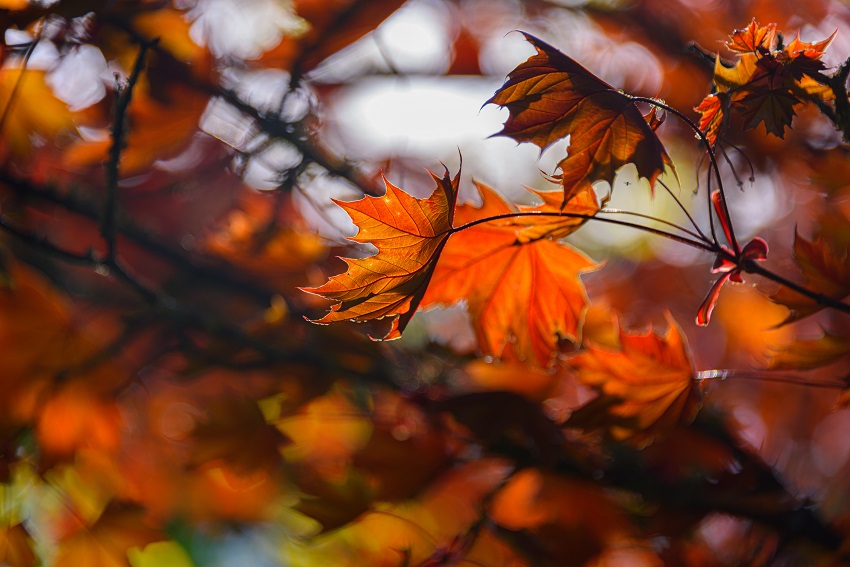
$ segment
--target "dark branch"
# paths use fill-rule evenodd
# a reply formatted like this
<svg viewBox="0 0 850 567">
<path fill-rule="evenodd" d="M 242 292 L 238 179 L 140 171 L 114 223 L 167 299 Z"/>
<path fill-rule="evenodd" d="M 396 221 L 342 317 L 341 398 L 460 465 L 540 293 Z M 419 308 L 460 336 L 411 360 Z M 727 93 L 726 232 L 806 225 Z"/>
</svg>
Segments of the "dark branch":
<svg viewBox="0 0 850 567">
<path fill-rule="evenodd" d="M 146 55 L 150 47 L 159 41 L 155 40 L 151 42 L 141 43 L 133 68 L 126 84 L 122 84 L 116 79 L 113 121 L 111 131 L 112 143 L 109 149 L 109 159 L 106 164 L 106 196 L 100 226 L 101 234 L 106 243 L 106 259 L 114 259 L 116 252 L 116 231 L 115 227 L 116 205 L 121 155 L 125 145 L 125 135 L 127 124 L 127 114 L 132 98 L 133 91 L 144 68 Z"/>
</svg>

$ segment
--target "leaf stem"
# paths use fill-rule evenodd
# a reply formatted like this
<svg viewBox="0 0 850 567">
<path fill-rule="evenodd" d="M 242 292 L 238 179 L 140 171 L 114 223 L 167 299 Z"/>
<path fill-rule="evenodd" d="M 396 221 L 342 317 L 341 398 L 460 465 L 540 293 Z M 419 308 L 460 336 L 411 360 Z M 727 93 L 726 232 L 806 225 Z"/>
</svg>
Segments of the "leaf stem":
<svg viewBox="0 0 850 567">
<path fill-rule="evenodd" d="M 673 192 L 668 185 L 659 179 L 658 183 L 663 187 L 686 216 L 696 231 L 701 239 L 707 242 L 711 240 L 704 234 L 690 213 L 678 197 Z"/>
<path fill-rule="evenodd" d="M 753 260 L 745 259 L 742 265 L 745 272 L 758 274 L 784 286 L 825 306 L 830 307 L 839 311 L 850 314 L 850 305 L 832 297 L 811 290 L 799 284 L 797 284 L 763 267 Z"/>
<path fill-rule="evenodd" d="M 669 221 L 650 215 L 632 211 L 617 209 L 600 209 L 597 213 L 618 214 L 632 216 L 654 221 L 676 229 L 681 231 L 699 240 L 704 240 L 707 242 L 709 241 L 699 234 L 686 228 Z"/>
<path fill-rule="evenodd" d="M 755 370 L 717 369 L 707 370 L 696 372 L 695 380 L 700 381 L 718 380 L 723 381 L 730 379 L 749 380 L 763 382 L 785 384 L 822 389 L 832 389 L 839 390 L 847 388 L 847 384 L 838 382 L 818 381 L 811 381 L 800 377 L 786 376 L 778 376 L 772 373 Z"/>
<path fill-rule="evenodd" d="M 720 194 L 723 212 L 726 217 L 727 221 L 730 239 L 730 243 L 736 254 L 740 254 L 741 250 L 736 238 L 732 224 L 717 160 L 713 148 L 705 135 L 693 120 L 678 110 L 660 101 L 644 97 L 631 97 L 634 102 L 644 102 L 669 112 L 687 124 L 695 133 L 705 147 L 710 159 L 709 176 L 711 175 L 711 168 L 713 167 Z M 711 231 L 715 242 L 717 242 L 716 233 L 714 227 L 711 210 L 711 192 L 709 189 L 708 193 L 709 205 L 709 219 L 711 222 Z"/>
<path fill-rule="evenodd" d="M 617 219 L 598 217 L 594 215 L 577 213 L 553 212 L 513 212 L 475 220 L 457 227 L 453 227 L 448 234 L 453 234 L 484 223 L 515 218 L 537 216 L 572 218 L 584 219 L 633 228 L 672 240 L 698 249 L 717 254 L 721 250 L 718 244 L 695 240 L 673 233 L 639 224 Z"/>
<path fill-rule="evenodd" d="M 11 109 L 19 92 L 25 76 L 27 72 L 27 68 L 30 58 L 41 38 L 42 30 L 42 26 L 39 26 L 38 30 L 26 50 L 21 63 L 20 72 L 11 91 L 7 102 L 0 116 L 0 133 L 6 125 L 8 117 L 11 115 Z"/>
<path fill-rule="evenodd" d="M 130 75 L 125 85 L 116 84 L 113 122 L 111 131 L 112 141 L 109 151 L 109 159 L 106 165 L 106 194 L 100 226 L 101 235 L 106 243 L 106 258 L 110 260 L 115 258 L 116 238 L 116 206 L 119 177 L 119 167 L 122 153 L 125 143 L 126 116 L 132 97 L 133 91 L 144 68 L 145 59 L 148 49 L 156 44 L 158 40 L 140 43 L 140 48 Z"/>
</svg>

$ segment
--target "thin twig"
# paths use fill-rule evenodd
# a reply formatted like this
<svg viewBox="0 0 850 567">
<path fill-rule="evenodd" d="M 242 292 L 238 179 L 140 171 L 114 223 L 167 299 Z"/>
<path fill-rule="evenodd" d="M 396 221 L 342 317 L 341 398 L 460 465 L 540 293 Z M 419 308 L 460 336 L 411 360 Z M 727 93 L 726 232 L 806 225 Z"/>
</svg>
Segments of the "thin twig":
<svg viewBox="0 0 850 567">
<path fill-rule="evenodd" d="M 150 47 L 156 44 L 158 40 L 154 41 L 141 43 L 133 68 L 126 84 L 122 85 L 116 80 L 113 121 L 111 131 L 112 143 L 109 149 L 109 159 L 106 164 L 106 196 L 100 226 L 100 232 L 106 243 L 106 260 L 115 259 L 116 238 L 115 217 L 121 155 L 125 144 L 125 134 L 128 110 L 134 89 L 144 68 L 146 55 Z"/>
<path fill-rule="evenodd" d="M 740 247 L 735 236 L 727 203 L 724 189 L 715 153 L 711 144 L 705 135 L 694 121 L 684 114 L 676 109 L 664 103 L 654 99 L 645 97 L 631 97 L 634 102 L 644 102 L 662 109 L 674 115 L 687 124 L 694 132 L 703 144 L 709 156 L 710 161 L 709 174 L 710 179 L 712 165 L 713 166 L 720 196 L 721 205 L 726 218 L 731 242 L 729 243 L 732 247 L 737 255 L 741 252 Z M 711 231 L 716 244 L 717 240 L 712 218 L 711 195 L 711 190 L 707 191 L 709 204 L 708 211 L 709 218 L 712 222 Z"/>
<path fill-rule="evenodd" d="M 0 215 L 0 229 L 22 242 L 58 259 L 87 267 L 98 272 L 107 274 L 131 289 L 151 308 L 157 316 L 164 318 L 179 326 L 200 331 L 244 348 L 248 348 L 266 357 L 268 362 L 304 363 L 314 366 L 323 372 L 334 372 L 361 377 L 361 374 L 342 365 L 320 353 L 311 353 L 306 348 L 293 351 L 283 350 L 265 341 L 246 334 L 241 328 L 226 321 L 212 318 L 206 313 L 180 303 L 173 297 L 161 294 L 140 281 L 116 258 L 100 260 L 91 252 L 80 254 L 58 246 L 42 236 L 14 226 L 4 216 Z M 380 371 L 373 377 L 381 382 L 389 380 Z"/>
<path fill-rule="evenodd" d="M 832 297 L 811 290 L 801 285 L 795 283 L 763 267 L 753 260 L 745 259 L 742 264 L 744 272 L 759 274 L 796 292 L 813 300 L 821 305 L 829 307 L 845 313 L 850 313 L 850 305 Z"/>
<path fill-rule="evenodd" d="M 696 372 L 695 380 L 700 381 L 707 381 L 716 380 L 723 381 L 731 379 L 742 380 L 749 380 L 763 382 L 786 384 L 822 389 L 827 389 L 840 390 L 845 389 L 849 386 L 845 383 L 821 381 L 812 381 L 801 377 L 785 376 L 781 376 L 766 372 L 754 370 L 717 369 Z"/>
<path fill-rule="evenodd" d="M 184 273 L 202 279 L 207 283 L 214 283 L 247 297 L 254 298 L 265 306 L 274 294 L 272 290 L 265 288 L 254 278 L 242 278 L 234 271 L 215 266 L 200 264 L 177 247 L 158 238 L 150 232 L 117 216 L 116 221 L 116 232 L 129 241 L 141 247 L 146 251 L 170 263 Z M 35 199 L 54 205 L 94 222 L 100 218 L 101 212 L 96 204 L 64 192 L 50 185 L 39 185 L 0 169 L 0 189 L 10 191 L 22 199 Z"/>
<path fill-rule="evenodd" d="M 26 50 L 21 65 L 20 72 L 11 91 L 7 102 L 0 116 L 0 132 L 2 132 L 7 122 L 8 117 L 11 115 L 11 109 L 27 72 L 27 66 L 33 52 L 41 37 L 42 26 L 39 26 L 38 30 Z"/>
<path fill-rule="evenodd" d="M 99 264 L 92 251 L 82 254 L 60 248 L 51 243 L 46 237 L 15 227 L 4 215 L 0 214 L 0 229 L 13 236 L 19 240 L 43 252 L 57 257 L 67 262 L 89 266 Z"/>
<path fill-rule="evenodd" d="M 681 201 L 673 192 L 671 188 L 659 178 L 657 181 L 667 192 L 686 216 L 701 238 L 706 241 L 710 240 L 703 232 L 695 220 Z"/>
<path fill-rule="evenodd" d="M 557 212 L 514 212 L 478 219 L 447 231 L 451 234 L 462 231 L 477 225 L 489 222 L 522 217 L 558 217 L 584 219 L 633 228 L 672 240 L 699 249 L 718 254 L 720 250 L 719 245 L 695 240 L 659 229 L 616 219 L 606 218 L 588 214 Z"/>
<path fill-rule="evenodd" d="M 701 235 L 686 228 L 669 221 L 650 215 L 632 211 L 616 209 L 600 209 L 598 213 L 627 215 L 651 220 L 681 231 L 699 240 L 705 240 L 706 242 L 710 242 Z"/>
<path fill-rule="evenodd" d="M 307 161 L 315 163 L 331 175 L 346 180 L 366 195 L 379 196 L 379 189 L 368 185 L 355 166 L 344 160 L 338 160 L 331 156 L 325 155 L 321 149 L 312 144 L 308 136 L 303 133 L 298 125 L 283 120 L 278 116 L 268 115 L 242 100 L 235 92 L 216 84 L 212 84 L 196 77 L 184 62 L 178 60 L 167 50 L 155 44 L 152 49 L 162 58 L 177 66 L 186 68 L 187 72 L 173 77 L 188 87 L 212 97 L 220 98 L 254 120 L 255 126 L 262 132 L 270 136 L 285 140 L 291 144 L 304 156 Z M 148 38 L 141 34 L 122 18 L 112 18 L 106 15 L 105 19 L 110 24 L 123 31 L 134 41 L 138 43 L 149 42 Z"/>
<path fill-rule="evenodd" d="M 744 189 L 744 184 L 738 174 L 736 169 L 729 156 L 725 149 L 722 145 L 718 145 L 721 154 L 725 162 L 729 168 L 740 190 L 743 191 Z"/>
</svg>

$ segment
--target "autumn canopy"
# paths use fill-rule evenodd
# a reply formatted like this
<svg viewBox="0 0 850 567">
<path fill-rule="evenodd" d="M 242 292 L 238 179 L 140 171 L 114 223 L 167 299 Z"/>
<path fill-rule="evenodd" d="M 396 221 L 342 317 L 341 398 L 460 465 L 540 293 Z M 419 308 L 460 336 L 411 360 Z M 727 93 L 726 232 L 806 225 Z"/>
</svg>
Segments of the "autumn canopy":
<svg viewBox="0 0 850 567">
<path fill-rule="evenodd" d="M 822 0 L 729 3 L 424 0 L 123 0 L 99 2 L 0 0 L 0 482 L 0 566 L 187 567 L 237 565 L 435 567 L 842 565 L 850 563 L 850 261 L 850 54 L 848 10 Z"/>
</svg>

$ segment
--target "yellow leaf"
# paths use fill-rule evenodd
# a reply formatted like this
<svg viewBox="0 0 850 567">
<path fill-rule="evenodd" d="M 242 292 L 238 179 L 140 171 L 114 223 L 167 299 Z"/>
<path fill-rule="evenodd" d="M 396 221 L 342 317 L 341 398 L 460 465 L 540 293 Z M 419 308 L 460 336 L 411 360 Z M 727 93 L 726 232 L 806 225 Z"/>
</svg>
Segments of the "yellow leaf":
<svg viewBox="0 0 850 567">
<path fill-rule="evenodd" d="M 143 548 L 131 548 L 128 552 L 128 559 L 132 567 L 195 567 L 189 555 L 177 542 L 171 541 L 162 541 L 149 544 Z"/>
<path fill-rule="evenodd" d="M 0 135 L 8 145 L 12 153 L 18 157 L 26 155 L 33 149 L 33 134 L 49 140 L 64 130 L 74 133 L 75 127 L 72 115 L 66 104 L 57 98 L 45 81 L 45 70 L 26 70 L 19 67 L 5 67 L 0 70 L 0 113 L 5 115 L 3 129 Z"/>
</svg>

